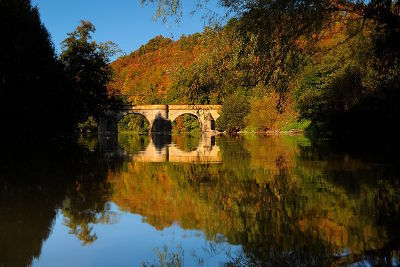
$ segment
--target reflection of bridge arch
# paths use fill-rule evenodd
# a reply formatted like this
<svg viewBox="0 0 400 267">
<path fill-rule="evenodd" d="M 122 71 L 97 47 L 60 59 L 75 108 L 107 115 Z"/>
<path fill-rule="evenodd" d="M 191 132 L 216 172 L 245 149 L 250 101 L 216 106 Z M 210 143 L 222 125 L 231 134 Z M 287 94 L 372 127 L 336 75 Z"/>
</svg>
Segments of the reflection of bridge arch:
<svg viewBox="0 0 400 267">
<path fill-rule="evenodd" d="M 200 143 L 201 136 L 196 135 L 198 134 L 191 135 L 193 134 L 188 134 L 182 133 L 184 134 L 176 134 L 171 136 L 171 141 L 181 150 L 186 152 L 190 152 L 195 150 L 199 147 Z"/>
<path fill-rule="evenodd" d="M 151 141 L 145 150 L 138 153 L 132 156 L 134 161 L 139 162 L 170 162 L 193 163 L 218 163 L 222 162 L 222 160 L 219 147 L 215 145 L 214 137 L 210 135 L 203 135 L 200 140 L 199 145 L 196 150 L 188 152 L 184 151 L 180 149 L 174 144 L 170 144 L 160 148 L 156 147 L 153 141 Z"/>
<path fill-rule="evenodd" d="M 202 134 L 198 147 L 194 150 L 188 152 L 180 149 L 175 144 L 171 143 L 171 135 L 157 135 L 150 137 L 147 147 L 142 150 L 128 151 L 120 146 L 117 135 L 112 135 L 108 137 L 103 135 L 99 135 L 100 150 L 108 156 L 108 157 L 117 156 L 132 160 L 138 162 L 171 162 L 194 163 L 200 163 L 204 164 L 215 163 L 222 163 L 222 158 L 219 146 L 215 145 L 215 137 L 211 134 Z"/>
</svg>

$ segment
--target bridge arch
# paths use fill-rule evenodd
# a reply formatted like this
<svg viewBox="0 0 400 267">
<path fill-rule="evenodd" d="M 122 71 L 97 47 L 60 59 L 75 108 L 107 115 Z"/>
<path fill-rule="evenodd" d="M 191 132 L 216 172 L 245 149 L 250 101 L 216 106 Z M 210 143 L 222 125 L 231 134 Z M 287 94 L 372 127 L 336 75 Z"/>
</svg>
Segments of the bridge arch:
<svg viewBox="0 0 400 267">
<path fill-rule="evenodd" d="M 215 117 L 220 117 L 218 112 L 219 106 L 211 105 L 170 105 L 169 108 L 168 116 L 171 121 L 175 121 L 178 117 L 185 114 L 189 114 L 195 116 L 198 120 L 200 124 L 200 128 L 202 132 L 205 132 L 215 130 Z"/>
<path fill-rule="evenodd" d="M 169 115 L 169 119 L 173 122 L 179 117 L 180 117 L 187 114 L 187 115 L 191 115 L 195 117 L 196 117 L 196 119 L 200 121 L 198 112 L 194 111 L 184 110 L 179 110 L 181 111 L 172 112 L 170 111 Z"/>
<path fill-rule="evenodd" d="M 197 114 L 189 113 L 182 113 L 182 114 L 178 116 L 171 122 L 172 126 L 172 132 L 175 133 L 190 133 L 201 132 L 201 127 L 202 127 L 200 118 Z"/>
<path fill-rule="evenodd" d="M 171 122 L 166 118 L 167 116 L 166 105 L 150 105 L 146 106 L 139 106 L 135 108 L 122 111 L 117 114 L 117 120 L 118 122 L 124 117 L 131 114 L 139 114 L 146 118 L 150 125 L 149 128 L 149 132 L 155 133 L 160 132 L 167 132 L 171 131 Z"/>
<path fill-rule="evenodd" d="M 124 119 L 132 118 L 130 120 L 134 120 L 135 119 L 131 117 L 137 116 L 143 119 L 143 125 L 137 125 L 140 129 L 139 133 L 149 132 L 151 129 L 151 122 L 148 117 L 147 117 L 143 114 L 139 112 L 133 111 L 128 111 L 119 114 L 116 119 L 117 119 L 117 124 L 118 132 L 120 132 L 123 125 L 120 124 L 128 124 L 131 122 L 128 120 L 129 121 L 124 121 Z M 125 129 L 126 131 L 130 131 L 132 129 Z M 142 123 L 139 121 L 135 121 L 140 123 Z M 146 124 L 148 124 L 147 126 L 146 128 Z"/>
<path fill-rule="evenodd" d="M 144 112 L 139 111 L 135 110 L 127 110 L 129 111 L 124 111 L 117 114 L 116 118 L 118 122 L 123 118 L 130 115 L 140 115 L 142 116 L 151 124 L 152 119 L 149 115 Z"/>
</svg>

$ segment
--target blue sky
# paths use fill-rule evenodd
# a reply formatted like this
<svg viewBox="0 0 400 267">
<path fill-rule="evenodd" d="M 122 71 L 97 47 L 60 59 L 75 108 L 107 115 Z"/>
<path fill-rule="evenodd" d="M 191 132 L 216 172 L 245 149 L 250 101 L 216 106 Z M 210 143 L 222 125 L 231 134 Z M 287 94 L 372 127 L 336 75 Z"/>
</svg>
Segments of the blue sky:
<svg viewBox="0 0 400 267">
<path fill-rule="evenodd" d="M 80 19 L 89 20 L 96 26 L 95 40 L 101 42 L 108 41 L 112 41 L 118 44 L 124 53 L 129 53 L 135 50 L 152 38 L 160 34 L 166 37 L 177 39 L 183 34 L 190 34 L 202 31 L 207 20 L 202 18 L 205 11 L 199 11 L 192 15 L 191 13 L 195 8 L 195 0 L 184 1 L 183 12 L 183 16 L 180 23 L 176 24 L 172 18 L 168 24 L 164 24 L 160 18 L 156 23 L 153 18 L 156 7 L 151 4 L 144 7 L 140 5 L 140 0 L 32 0 L 32 4 L 38 6 L 40 11 L 42 21 L 50 33 L 58 54 L 61 50 L 60 43 L 66 38 L 66 34 L 73 31 L 79 23 Z M 216 0 L 209 1 L 208 7 L 222 15 L 225 12 L 217 5 Z"/>
</svg>

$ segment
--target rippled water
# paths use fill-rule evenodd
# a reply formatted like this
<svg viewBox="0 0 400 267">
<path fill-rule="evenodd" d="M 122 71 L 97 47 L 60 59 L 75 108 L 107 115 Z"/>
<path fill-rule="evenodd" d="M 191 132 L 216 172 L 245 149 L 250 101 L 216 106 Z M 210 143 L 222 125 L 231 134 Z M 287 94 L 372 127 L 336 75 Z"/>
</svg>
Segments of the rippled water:
<svg viewBox="0 0 400 267">
<path fill-rule="evenodd" d="M 273 137 L 251 136 L 232 137 L 222 136 L 156 136 L 151 138 L 147 136 L 122 135 L 117 138 L 80 139 L 77 147 L 54 151 L 14 151 L 12 156 L 3 156 L 0 166 L 0 266 L 218 266 L 226 264 L 232 266 L 255 266 L 344 265 L 348 264 L 371 265 L 400 265 L 400 210 L 399 157 L 388 150 L 370 151 L 371 143 L 352 151 L 346 146 L 332 146 L 325 142 L 313 142 L 302 136 L 279 136 Z"/>
</svg>

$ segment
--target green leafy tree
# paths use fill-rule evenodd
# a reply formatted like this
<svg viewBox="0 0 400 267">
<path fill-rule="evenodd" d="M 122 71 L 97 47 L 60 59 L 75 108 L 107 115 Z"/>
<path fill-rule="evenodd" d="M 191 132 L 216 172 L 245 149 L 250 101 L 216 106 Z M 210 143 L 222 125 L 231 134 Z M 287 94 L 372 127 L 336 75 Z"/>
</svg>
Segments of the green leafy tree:
<svg viewBox="0 0 400 267">
<path fill-rule="evenodd" d="M 243 96 L 238 95 L 234 94 L 225 99 L 224 103 L 221 110 L 221 115 L 217 122 L 217 128 L 229 132 L 238 132 L 245 127 L 245 117 L 249 114 L 250 110 L 250 104 L 247 99 Z"/>
<path fill-rule="evenodd" d="M 312 126 L 322 134 L 347 135 L 374 135 L 386 128 L 393 126 L 394 119 L 400 111 L 397 104 L 400 99 L 400 83 L 398 78 L 400 74 L 400 53 L 394 49 L 391 38 L 399 40 L 400 35 L 383 33 L 385 29 L 377 29 L 375 25 L 367 25 L 368 29 L 361 40 L 350 40 L 331 50 L 323 56 L 313 59 L 299 76 L 296 92 L 296 101 L 301 117 L 312 120 Z"/>
<path fill-rule="evenodd" d="M 87 120 L 90 115 L 97 119 L 105 109 L 115 102 L 113 97 L 109 96 L 107 89 L 107 84 L 112 80 L 112 70 L 109 65 L 111 56 L 115 55 L 119 50 L 117 46 L 112 42 L 98 43 L 92 40 L 92 35 L 95 31 L 95 27 L 90 21 L 82 21 L 73 33 L 68 33 L 68 37 L 63 41 L 61 59 L 65 67 L 65 71 L 73 83 L 75 91 L 74 90 L 75 117 L 77 122 L 81 122 Z"/>
<path fill-rule="evenodd" d="M 88 134 L 97 132 L 98 124 L 97 124 L 95 119 L 91 116 L 89 116 L 87 120 L 81 123 L 78 123 L 77 127 L 79 132 L 82 134 Z"/>
<path fill-rule="evenodd" d="M 248 58 L 239 65 L 238 56 L 240 46 L 236 35 L 237 20 L 231 19 L 225 27 L 206 27 L 199 39 L 201 43 L 206 49 L 199 54 L 192 64 L 186 67 L 179 67 L 173 73 L 171 89 L 167 93 L 167 101 L 171 103 L 215 104 L 222 102 L 223 98 L 237 91 L 237 88 L 248 89 L 252 87 L 254 83 L 250 78 L 252 58 Z"/>
</svg>

